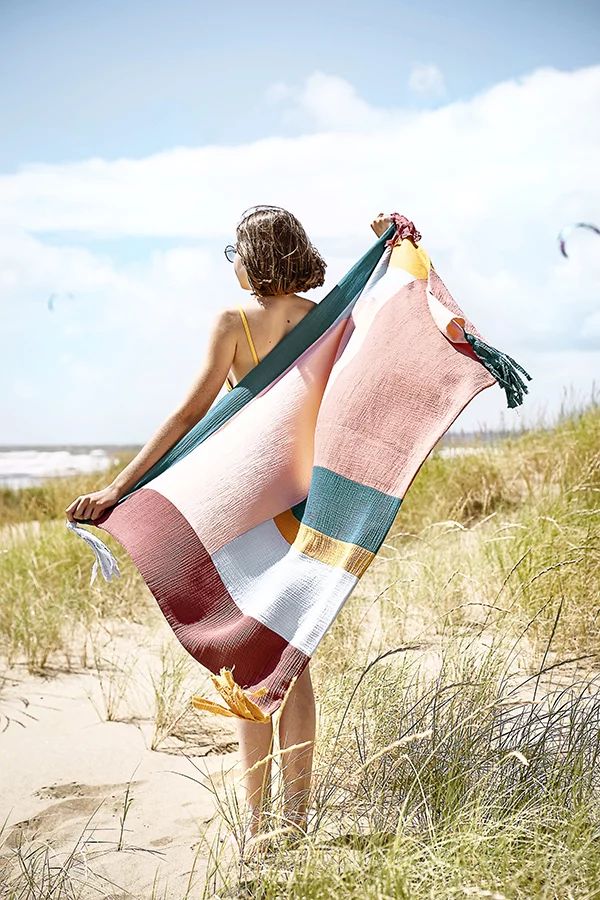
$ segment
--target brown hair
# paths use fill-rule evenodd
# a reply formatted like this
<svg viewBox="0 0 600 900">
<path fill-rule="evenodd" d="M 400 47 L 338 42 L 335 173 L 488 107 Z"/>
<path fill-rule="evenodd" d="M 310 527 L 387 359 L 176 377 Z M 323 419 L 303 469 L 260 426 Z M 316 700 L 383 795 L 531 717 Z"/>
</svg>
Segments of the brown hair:
<svg viewBox="0 0 600 900">
<path fill-rule="evenodd" d="M 319 253 L 310 241 L 302 225 L 292 213 L 280 207 L 268 205 L 259 205 L 246 210 L 236 228 L 236 250 L 246 270 L 252 291 L 255 295 L 265 296 L 302 291 L 321 286 L 324 282 L 326 264 Z"/>
</svg>

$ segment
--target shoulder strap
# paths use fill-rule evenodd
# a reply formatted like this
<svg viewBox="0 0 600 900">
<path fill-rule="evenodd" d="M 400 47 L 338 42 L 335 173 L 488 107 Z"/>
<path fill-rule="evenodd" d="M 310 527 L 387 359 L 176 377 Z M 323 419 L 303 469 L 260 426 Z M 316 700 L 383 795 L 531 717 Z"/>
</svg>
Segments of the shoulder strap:
<svg viewBox="0 0 600 900">
<path fill-rule="evenodd" d="M 249 326 L 246 315 L 242 307 L 238 306 L 250 348 L 255 364 L 258 364 L 260 360 L 259 360 L 252 338 L 250 331 Z"/>
</svg>

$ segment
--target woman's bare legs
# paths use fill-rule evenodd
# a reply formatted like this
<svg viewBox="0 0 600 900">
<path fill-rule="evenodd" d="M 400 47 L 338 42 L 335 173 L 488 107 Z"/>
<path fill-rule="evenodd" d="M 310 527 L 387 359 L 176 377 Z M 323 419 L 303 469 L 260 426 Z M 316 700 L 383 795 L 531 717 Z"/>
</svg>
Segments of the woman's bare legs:
<svg viewBox="0 0 600 900">
<path fill-rule="evenodd" d="M 310 740 L 310 745 L 286 753 L 280 757 L 284 787 L 284 815 L 287 821 L 306 829 L 308 799 L 312 774 L 312 765 L 316 719 L 314 695 L 308 663 L 287 697 L 279 719 L 279 744 L 281 750 Z M 260 723 L 238 720 L 239 743 L 242 768 L 244 772 L 272 753 L 273 728 L 271 723 Z M 253 836 L 261 830 L 264 814 L 270 804 L 271 794 L 271 759 L 245 776 L 246 797 L 251 812 L 250 831 Z"/>
<path fill-rule="evenodd" d="M 271 722 L 263 723 L 239 720 L 238 725 L 239 744 L 242 768 L 244 773 L 260 760 L 270 756 L 272 749 L 273 728 Z M 269 760 L 245 776 L 245 785 L 247 802 L 251 812 L 251 819 L 249 829 L 252 836 L 258 834 L 261 829 L 263 817 L 270 801 L 271 793 L 271 761 Z"/>
<path fill-rule="evenodd" d="M 305 830 L 312 773 L 312 767 L 316 722 L 315 700 L 308 663 L 287 697 L 279 722 L 279 742 L 281 750 L 310 740 L 310 745 L 286 753 L 280 756 L 284 786 L 284 816 L 288 823 L 296 825 Z"/>
</svg>

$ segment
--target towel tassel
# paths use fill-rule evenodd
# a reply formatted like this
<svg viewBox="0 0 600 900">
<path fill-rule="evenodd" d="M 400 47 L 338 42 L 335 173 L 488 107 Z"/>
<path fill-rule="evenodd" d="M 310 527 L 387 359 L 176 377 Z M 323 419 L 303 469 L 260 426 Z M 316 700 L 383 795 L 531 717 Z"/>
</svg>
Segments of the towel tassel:
<svg viewBox="0 0 600 900">
<path fill-rule="evenodd" d="M 262 723 L 270 722 L 271 716 L 264 713 L 250 697 L 248 692 L 241 688 L 234 680 L 231 670 L 221 667 L 219 675 L 211 674 L 212 683 L 229 706 L 225 707 L 208 699 L 195 695 L 191 699 L 192 705 L 196 708 L 229 717 L 235 717 Z M 256 697 L 263 696 L 267 691 L 267 687 L 263 687 L 251 693 Z"/>
<path fill-rule="evenodd" d="M 117 562 L 109 547 L 98 537 L 70 520 L 67 520 L 65 525 L 88 544 L 96 557 L 92 568 L 92 572 L 90 582 L 90 587 L 93 583 L 97 574 L 99 564 L 103 576 L 106 581 L 110 581 L 114 577 L 120 577 L 120 573 Z"/>
<path fill-rule="evenodd" d="M 532 380 L 530 375 L 511 357 L 486 343 L 474 335 L 463 330 L 464 336 L 480 361 L 490 373 L 494 376 L 506 393 L 508 407 L 512 408 L 522 404 L 524 393 L 528 393 L 528 387 L 520 376 L 519 372 L 525 375 L 528 380 Z"/>
</svg>

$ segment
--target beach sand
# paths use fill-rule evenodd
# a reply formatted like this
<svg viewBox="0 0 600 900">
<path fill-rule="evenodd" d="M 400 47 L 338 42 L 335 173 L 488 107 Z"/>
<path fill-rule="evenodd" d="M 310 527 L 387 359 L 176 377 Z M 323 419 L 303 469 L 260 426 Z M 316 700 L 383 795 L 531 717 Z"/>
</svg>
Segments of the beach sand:
<svg viewBox="0 0 600 900">
<path fill-rule="evenodd" d="M 222 848 L 223 859 L 236 857 L 231 848 L 218 837 L 225 834 L 212 790 L 229 785 L 241 799 L 236 732 L 234 720 L 188 709 L 177 729 L 178 737 L 169 736 L 156 750 L 151 749 L 153 730 L 153 699 L 142 674 L 148 666 L 158 667 L 157 640 L 140 648 L 140 626 L 119 624 L 119 655 L 124 659 L 128 648 L 134 664 L 131 687 L 117 711 L 117 721 L 102 721 L 104 706 L 100 675 L 95 669 L 82 668 L 71 672 L 57 670 L 50 675 L 31 675 L 20 665 L 2 671 L 3 686 L 0 694 L 1 764 L 0 777 L 0 817 L 5 826 L 0 853 L 4 872 L 1 882 L 6 885 L 17 870 L 15 848 L 22 842 L 23 849 L 48 841 L 53 865 L 59 865 L 76 849 L 73 877 L 89 879 L 91 889 L 81 897 L 152 898 L 152 885 L 156 883 L 156 897 L 183 898 L 191 881 L 198 897 L 206 879 L 210 843 Z M 202 684 L 202 669 L 194 668 L 194 685 Z M 129 798 L 124 827 L 120 824 Z"/>
</svg>

